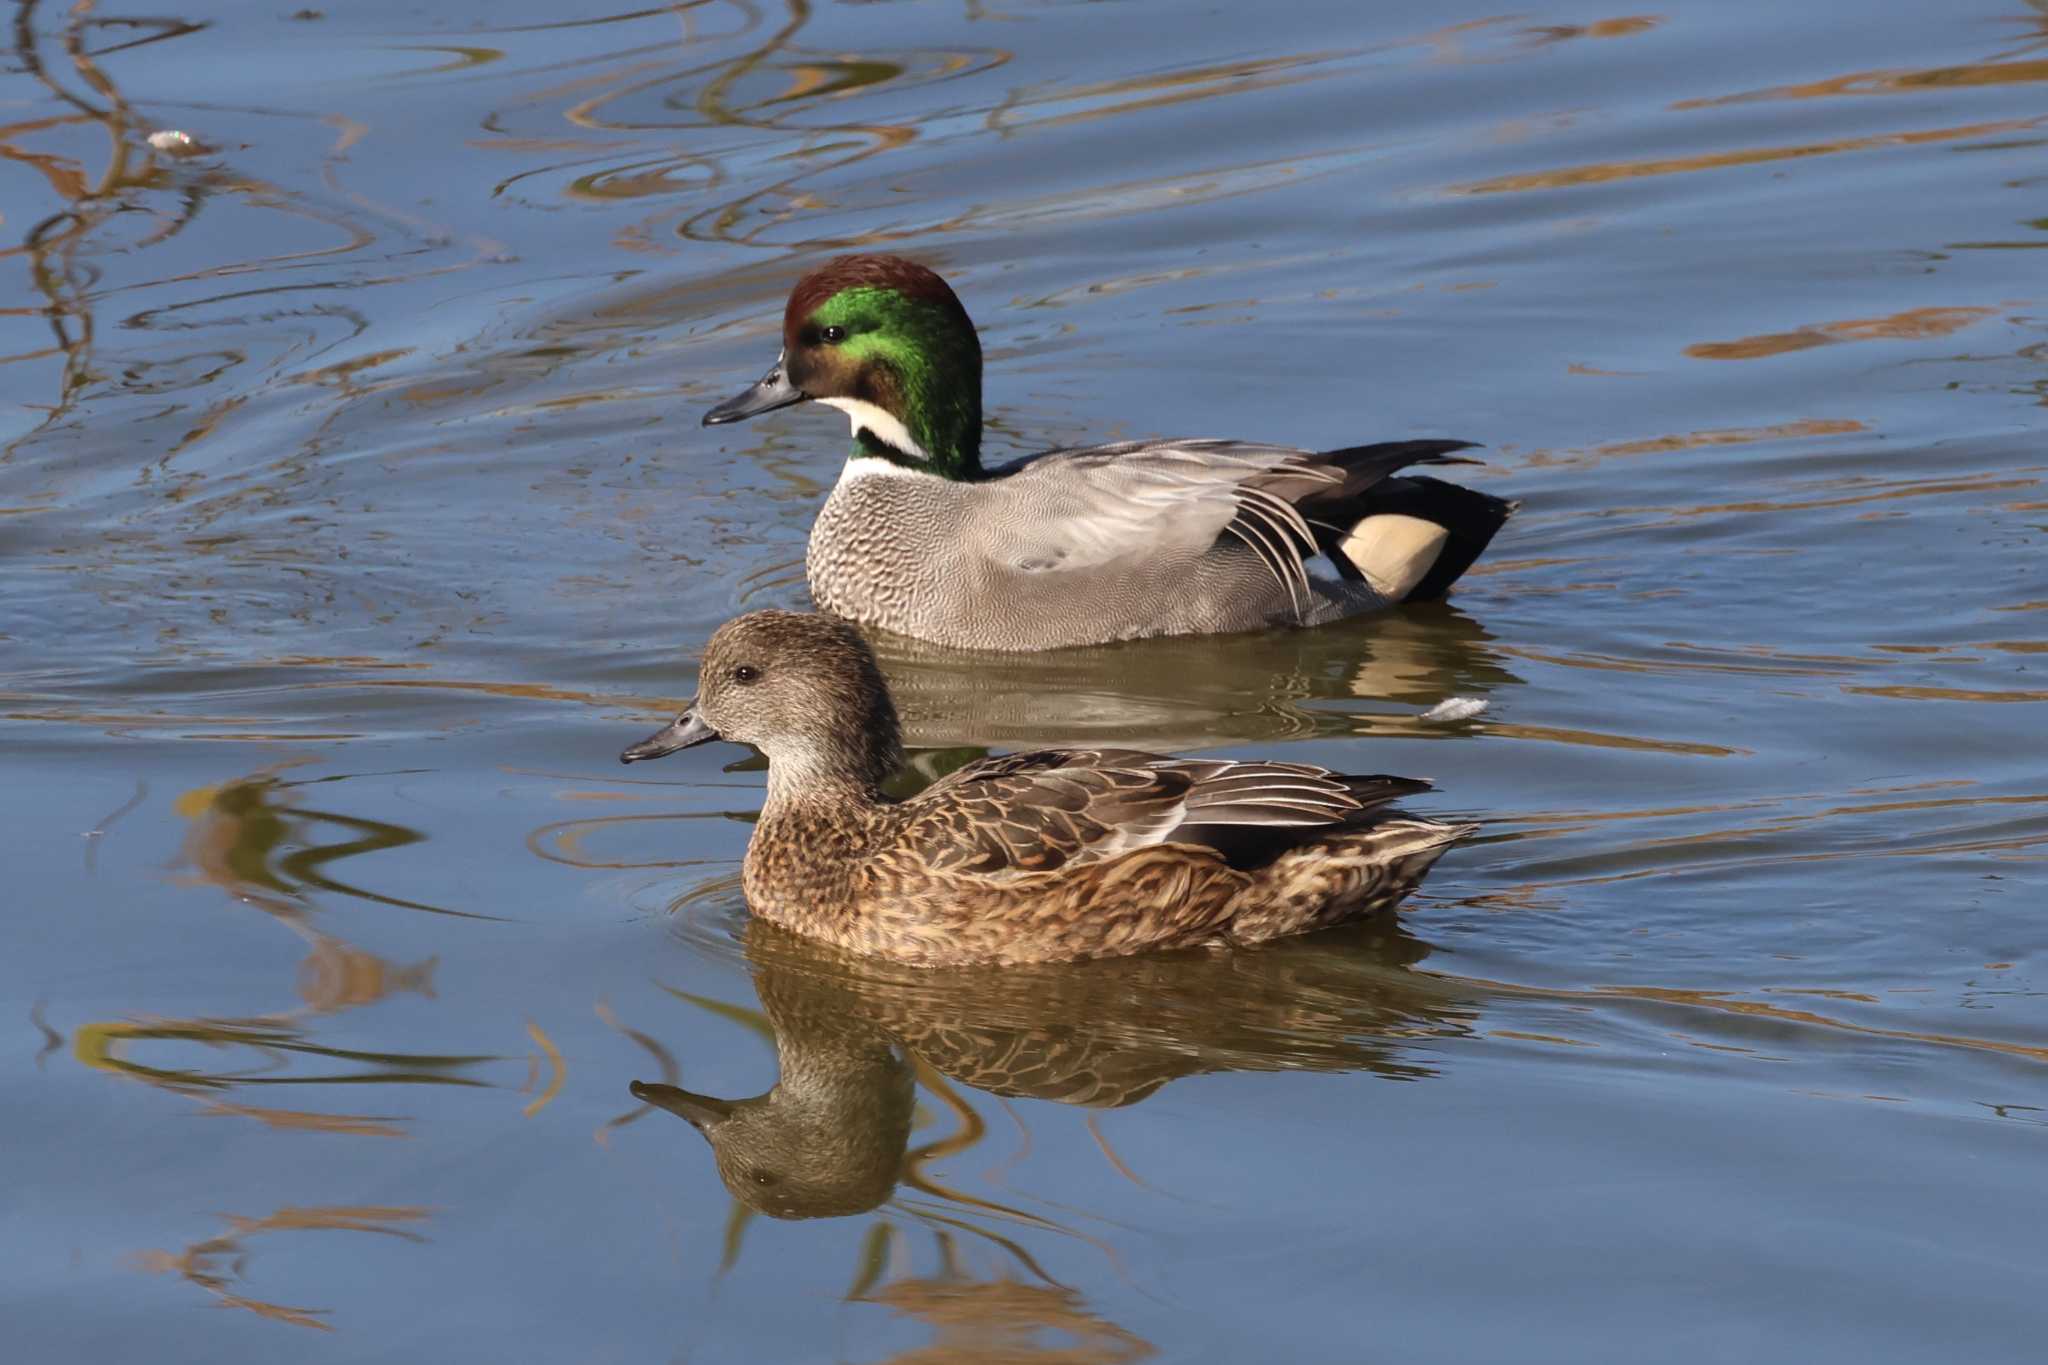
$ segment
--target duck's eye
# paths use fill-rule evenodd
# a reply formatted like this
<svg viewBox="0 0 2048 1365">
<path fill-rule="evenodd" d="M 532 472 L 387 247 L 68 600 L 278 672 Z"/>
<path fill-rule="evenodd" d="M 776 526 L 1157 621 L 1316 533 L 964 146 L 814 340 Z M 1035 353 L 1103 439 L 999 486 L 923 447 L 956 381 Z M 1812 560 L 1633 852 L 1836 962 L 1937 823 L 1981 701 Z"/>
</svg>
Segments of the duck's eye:
<svg viewBox="0 0 2048 1365">
<path fill-rule="evenodd" d="M 775 1183 L 775 1176 L 770 1172 L 763 1169 L 755 1169 L 750 1172 L 750 1178 L 756 1185 L 766 1187 Z"/>
<path fill-rule="evenodd" d="M 837 344 L 844 341 L 847 336 L 847 330 L 843 326 L 835 325 L 829 325 L 822 329 L 821 334 L 822 340 L 829 344 Z"/>
<path fill-rule="evenodd" d="M 749 665 L 741 665 L 734 668 L 730 675 L 733 681 L 742 684 L 750 684 L 758 680 L 761 675 L 756 667 Z"/>
</svg>

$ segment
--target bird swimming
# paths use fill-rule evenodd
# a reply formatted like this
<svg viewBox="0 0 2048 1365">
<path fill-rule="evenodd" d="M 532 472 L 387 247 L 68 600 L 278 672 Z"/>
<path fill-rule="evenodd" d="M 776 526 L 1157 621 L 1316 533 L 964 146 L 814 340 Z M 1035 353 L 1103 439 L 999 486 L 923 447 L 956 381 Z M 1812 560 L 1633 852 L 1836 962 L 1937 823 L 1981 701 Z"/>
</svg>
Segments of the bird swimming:
<svg viewBox="0 0 2048 1365">
<path fill-rule="evenodd" d="M 855 951 L 928 966 L 1073 960 L 1179 947 L 1253 944 L 1390 908 L 1412 891 L 1443 852 L 1478 826 L 1437 823 L 1388 810 L 1389 803 L 1430 789 L 1426 781 L 1392 776 L 1352 776 L 1298 763 L 1177 758 L 1115 748 L 1048 749 L 980 759 L 902 801 L 887 798 L 881 788 L 902 761 L 897 715 L 872 651 L 853 625 L 824 615 L 764 609 L 730 620 L 713 633 L 702 665 L 698 697 L 672 723 L 620 754 L 630 764 L 717 739 L 753 745 L 769 760 L 766 801 L 744 857 L 742 884 L 751 912 L 786 928 Z"/>
<path fill-rule="evenodd" d="M 847 414 L 854 446 L 808 537 L 807 575 L 815 605 L 845 618 L 946 646 L 1025 651 L 1173 634 L 1232 633 L 1287 625 L 1308 626 L 1442 595 L 1474 562 L 1518 504 L 1404 469 L 1452 462 L 1470 442 L 1436 439 L 1369 444 L 1318 453 L 1284 446 L 1220 439 L 1160 439 L 1051 450 L 989 470 L 981 462 L 982 351 L 974 325 L 952 288 L 934 271 L 896 255 L 864 254 L 832 258 L 798 280 L 784 310 L 781 354 L 759 382 L 704 414 L 705 426 L 734 422 L 810 400 Z"/>
</svg>

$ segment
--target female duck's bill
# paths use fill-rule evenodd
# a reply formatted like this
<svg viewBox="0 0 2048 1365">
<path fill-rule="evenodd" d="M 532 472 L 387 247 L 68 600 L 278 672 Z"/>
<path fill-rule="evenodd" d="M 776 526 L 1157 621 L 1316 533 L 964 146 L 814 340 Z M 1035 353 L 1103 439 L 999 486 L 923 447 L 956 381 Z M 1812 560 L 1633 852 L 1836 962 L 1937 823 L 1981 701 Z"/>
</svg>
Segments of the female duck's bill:
<svg viewBox="0 0 2048 1365">
<path fill-rule="evenodd" d="M 694 706 L 684 710 L 675 720 L 655 733 L 623 750 L 619 757 L 622 764 L 663 757 L 687 748 L 718 740 L 722 737 L 699 716 Z"/>
<path fill-rule="evenodd" d="M 662 1083 L 648 1083 L 635 1080 L 628 1085 L 632 1097 L 677 1115 L 702 1132 L 730 1119 L 736 1106 L 734 1102 L 707 1095 L 702 1095 Z"/>
</svg>

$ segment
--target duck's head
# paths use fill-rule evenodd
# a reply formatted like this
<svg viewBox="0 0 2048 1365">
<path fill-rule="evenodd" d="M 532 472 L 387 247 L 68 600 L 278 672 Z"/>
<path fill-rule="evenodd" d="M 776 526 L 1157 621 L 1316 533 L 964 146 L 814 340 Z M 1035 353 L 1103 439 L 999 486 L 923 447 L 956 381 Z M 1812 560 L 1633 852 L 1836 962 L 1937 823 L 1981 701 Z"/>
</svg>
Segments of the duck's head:
<svg viewBox="0 0 2048 1365">
<path fill-rule="evenodd" d="M 633 1097 L 683 1118 L 711 1144 L 720 1177 L 732 1195 L 748 1207 L 784 1219 L 848 1216 L 869 1210 L 889 1198 L 900 1175 L 913 1116 L 914 1088 L 910 1066 L 899 1060 L 891 1068 L 857 1065 L 843 1076 L 823 1075 L 793 1086 L 786 1077 L 765 1095 L 729 1101 L 664 1084 L 631 1082 Z"/>
<path fill-rule="evenodd" d="M 805 275 L 793 289 L 785 310 L 782 354 L 758 384 L 705 413 L 706 426 L 737 421 L 809 399 L 847 412 L 852 425 L 856 456 L 874 456 L 948 478 L 970 478 L 979 472 L 981 354 L 975 326 L 944 279 L 924 266 L 894 255 L 863 254 L 837 257 Z"/>
<path fill-rule="evenodd" d="M 688 1091 L 671 1084 L 632 1082 L 632 1095 L 683 1119 L 711 1145 L 722 1181 L 744 1206 L 782 1218 L 841 1216 L 862 1212 L 888 1199 L 901 1172 L 915 1110 L 915 1071 L 896 1039 L 851 1011 L 843 988 L 813 970 L 834 960 L 807 942 L 789 945 L 772 931 L 755 934 L 766 922 L 752 919 L 748 930 L 749 952 L 794 953 L 796 957 L 757 959 L 755 982 L 774 1037 L 779 1077 L 767 1093 L 736 1101 Z"/>
<path fill-rule="evenodd" d="M 872 790 L 901 763 L 900 728 L 895 710 L 870 647 L 850 624 L 821 614 L 763 610 L 732 619 L 713 633 L 701 667 L 698 697 L 667 727 L 621 753 L 622 763 L 654 758 L 718 738 L 753 745 L 770 759 L 771 785 L 793 791 L 821 784 L 853 783 Z"/>
</svg>

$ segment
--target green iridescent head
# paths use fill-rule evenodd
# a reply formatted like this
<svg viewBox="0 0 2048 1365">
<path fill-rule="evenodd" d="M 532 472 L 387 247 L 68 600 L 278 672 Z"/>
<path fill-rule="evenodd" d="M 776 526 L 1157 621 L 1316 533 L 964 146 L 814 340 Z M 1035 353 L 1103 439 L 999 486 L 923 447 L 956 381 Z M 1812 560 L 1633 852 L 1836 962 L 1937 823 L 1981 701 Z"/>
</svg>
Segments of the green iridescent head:
<svg viewBox="0 0 2048 1365">
<path fill-rule="evenodd" d="M 808 398 L 846 411 L 853 423 L 856 456 L 875 456 L 952 479 L 974 478 L 979 472 L 981 352 L 973 324 L 955 294 L 937 274 L 913 262 L 891 255 L 850 255 L 831 260 L 798 281 L 785 310 L 783 355 L 758 385 L 707 413 L 705 424 L 736 421 Z"/>
</svg>

